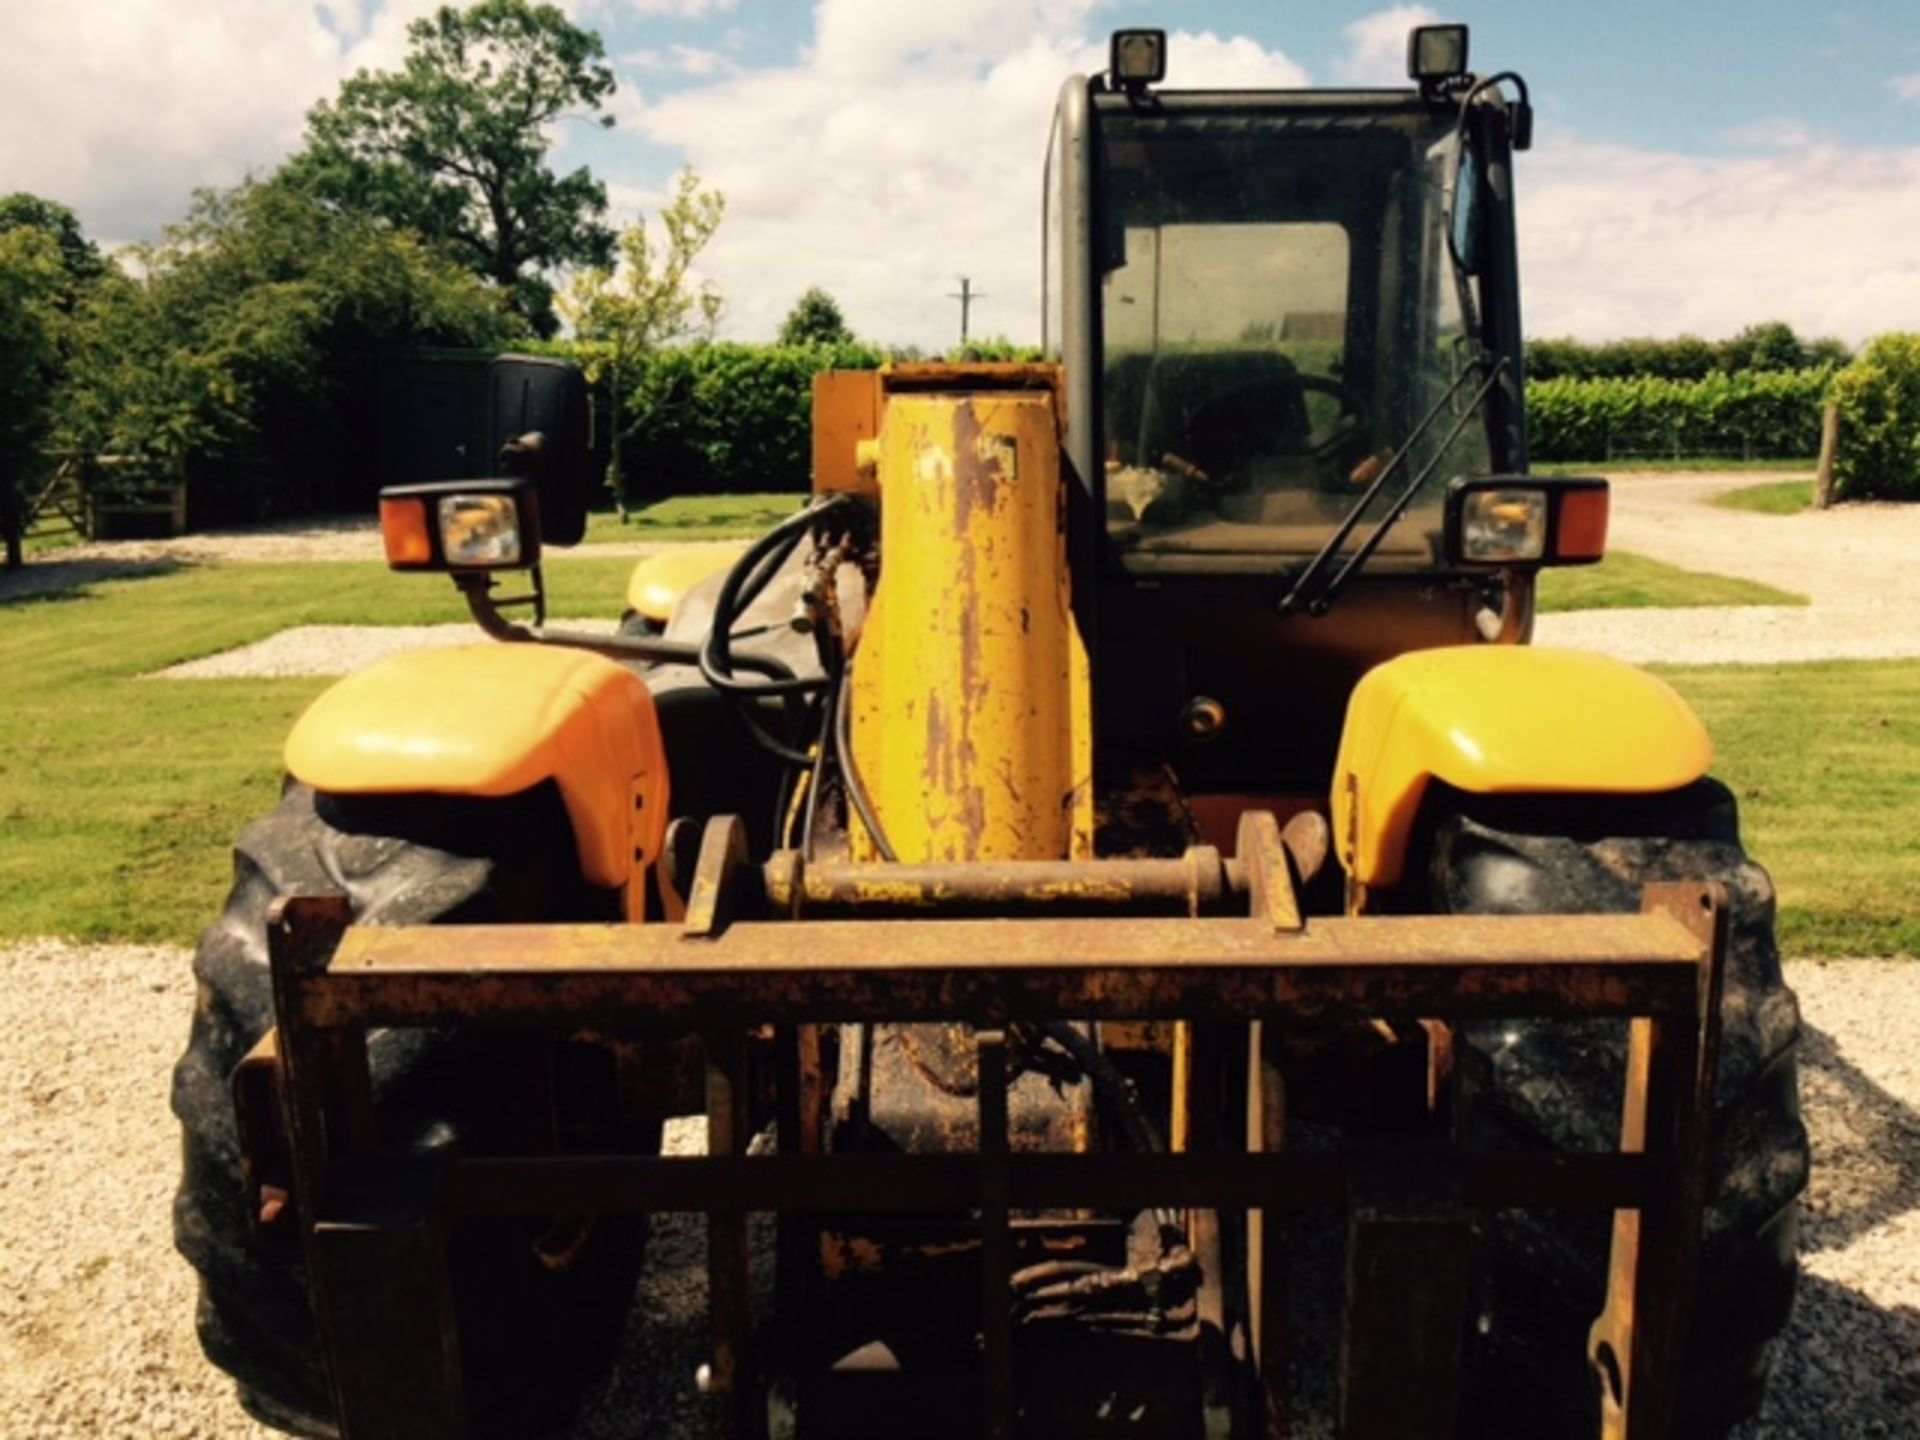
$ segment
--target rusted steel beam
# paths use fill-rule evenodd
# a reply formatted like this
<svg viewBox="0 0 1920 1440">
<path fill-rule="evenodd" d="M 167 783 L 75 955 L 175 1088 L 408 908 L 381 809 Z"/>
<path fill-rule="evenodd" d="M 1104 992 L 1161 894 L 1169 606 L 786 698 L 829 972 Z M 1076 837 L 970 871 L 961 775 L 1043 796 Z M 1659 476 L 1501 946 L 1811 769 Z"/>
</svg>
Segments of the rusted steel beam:
<svg viewBox="0 0 1920 1440">
<path fill-rule="evenodd" d="M 1603 1440 L 1642 1440 L 1671 1434 L 1697 1268 L 1699 1231 L 1710 1175 L 1709 1126 L 1718 1055 L 1723 964 L 1709 962 L 1698 967 L 1699 1001 L 1693 1021 L 1680 1017 L 1638 1017 L 1631 1022 L 1619 1152 L 1629 1156 L 1666 1156 L 1672 1160 L 1671 1183 L 1652 1203 L 1615 1212 L 1606 1305 L 1590 1332 L 1589 1355 L 1600 1380 Z M 1726 897 L 1719 886 L 1681 883 L 1648 885 L 1642 902 L 1648 911 L 1669 914 L 1690 928 L 1708 956 L 1725 955 Z"/>
<path fill-rule="evenodd" d="M 859 1020 L 970 1020 L 1183 1018 L 1315 1022 L 1341 1018 L 1662 1015 L 1697 1018 L 1700 942 L 1664 914 L 1580 917 L 1418 917 L 1321 920 L 1285 935 L 1251 919 L 741 923 L 703 941 L 683 939 L 674 927 L 566 925 L 351 929 L 324 975 L 300 975 L 282 997 L 281 1020 L 313 1025 L 478 1023 L 644 1025 L 724 1024 L 748 1013 L 763 1023 Z"/>
<path fill-rule="evenodd" d="M 805 863 L 796 850 L 777 853 L 762 869 L 768 907 L 773 913 L 814 918 L 908 916 L 1021 918 L 1125 913 L 1141 916 L 1244 912 L 1248 890 L 1244 867 L 1210 846 L 1197 846 L 1178 859 L 1134 859 L 1087 861 L 1011 861 L 913 864 Z"/>
<path fill-rule="evenodd" d="M 594 1209 L 610 1213 L 735 1210 L 791 1213 L 958 1214 L 980 1208 L 983 1190 L 980 1156 L 972 1153 L 911 1155 L 850 1153 L 825 1156 L 602 1157 L 598 1156 L 462 1159 L 449 1162 L 448 1202 L 462 1214 L 508 1216 L 578 1209 L 588 1196 Z M 1082 1154 L 1014 1153 L 1006 1158 L 1008 1205 L 1014 1210 L 1258 1205 L 1277 1210 L 1342 1207 L 1347 1197 L 1347 1160 L 1337 1150 L 1253 1154 L 1223 1151 L 1174 1154 L 1093 1153 Z M 1517 1153 L 1468 1153 L 1452 1159 L 1461 1205 L 1477 1209 L 1523 1208 L 1601 1210 L 1651 1203 L 1672 1189 L 1673 1161 L 1664 1155 Z"/>
<path fill-rule="evenodd" d="M 745 1207 L 718 1195 L 707 1207 L 709 1327 L 711 1352 L 703 1384 L 709 1399 L 709 1432 L 718 1440 L 752 1440 L 759 1432 L 766 1408 L 757 1402 L 757 1384 L 746 1354 L 752 1330 L 750 1248 Z M 743 1157 L 750 1139 L 746 1045 L 741 1031 L 734 1029 L 708 1036 L 706 1048 L 708 1152 L 715 1157 Z"/>
<path fill-rule="evenodd" d="M 988 1440 L 1013 1440 L 1016 1386 L 1012 1332 L 1012 1241 L 1010 1231 L 1010 1198 L 1006 1035 L 1000 1030 L 981 1030 L 975 1035 L 980 1146 L 978 1158 L 983 1392 L 983 1432 Z"/>
</svg>

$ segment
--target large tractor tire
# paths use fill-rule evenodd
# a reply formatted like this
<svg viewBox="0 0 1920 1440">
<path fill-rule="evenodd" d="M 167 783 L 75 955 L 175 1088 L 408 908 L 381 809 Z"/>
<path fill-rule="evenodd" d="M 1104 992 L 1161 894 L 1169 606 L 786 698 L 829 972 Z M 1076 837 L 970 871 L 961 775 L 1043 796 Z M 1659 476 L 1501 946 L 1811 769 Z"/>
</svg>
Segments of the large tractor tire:
<svg viewBox="0 0 1920 1440">
<path fill-rule="evenodd" d="M 1703 781 L 1667 795 L 1634 797 L 1478 797 L 1449 792 L 1438 795 L 1425 855 L 1433 902 L 1442 912 L 1466 914 L 1566 914 L 1637 911 L 1649 881 L 1712 881 L 1727 891 L 1729 937 L 1708 1208 L 1703 1218 L 1700 1274 L 1683 1366 L 1677 1435 L 1718 1437 L 1760 1405 L 1774 1342 L 1787 1323 L 1796 1284 L 1796 1211 L 1808 1174 L 1808 1145 L 1797 1099 L 1798 1008 L 1784 980 L 1773 933 L 1774 893 L 1770 878 L 1740 847 L 1734 798 L 1720 783 Z M 1606 1221 L 1502 1214 L 1481 1235 L 1478 1354 L 1468 1384 L 1469 1434 L 1524 1436 L 1587 1433 L 1596 1415 L 1597 1384 L 1582 1362 L 1586 1330 L 1602 1304 Z M 1479 1022 L 1461 1027 L 1459 1053 L 1464 1123 L 1474 1137 L 1499 1146 L 1607 1149 L 1617 1144 L 1625 1049 L 1624 1023 Z"/>
<path fill-rule="evenodd" d="M 503 800 L 420 797 L 345 800 L 290 784 L 276 812 L 248 828 L 235 849 L 235 879 L 224 913 L 201 938 L 194 962 L 198 996 L 187 1049 L 174 1072 L 172 1103 L 183 1128 L 183 1175 L 174 1208 L 176 1246 L 201 1275 L 198 1330 L 207 1355 L 235 1378 L 245 1408 L 267 1424 L 303 1435 L 330 1436 L 337 1430 L 301 1265 L 264 1253 L 248 1233 L 229 1080 L 233 1068 L 272 1024 L 266 921 L 273 901 L 294 891 L 344 890 L 359 923 L 399 925 L 613 918 L 612 898 L 581 883 L 564 814 L 551 786 Z M 451 1261 L 472 1420 L 478 1434 L 527 1436 L 564 1422 L 618 1340 L 645 1245 L 644 1219 L 596 1220 L 585 1243 L 554 1258 L 549 1222 L 462 1223 L 453 1234 Z M 481 1153 L 498 1144 L 512 1107 L 517 1039 L 498 1033 L 383 1030 L 369 1035 L 369 1064 L 386 1139 Z"/>
</svg>

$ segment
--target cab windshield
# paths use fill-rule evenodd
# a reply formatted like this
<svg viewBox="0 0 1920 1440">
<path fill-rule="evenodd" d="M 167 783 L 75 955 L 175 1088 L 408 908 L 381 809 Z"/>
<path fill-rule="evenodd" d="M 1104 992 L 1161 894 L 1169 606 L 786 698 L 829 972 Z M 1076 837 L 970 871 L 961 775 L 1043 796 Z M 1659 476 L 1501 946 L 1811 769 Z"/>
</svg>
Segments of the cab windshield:
<svg viewBox="0 0 1920 1440">
<path fill-rule="evenodd" d="M 1285 115 L 1132 112 L 1107 116 L 1100 151 L 1102 368 L 1107 528 L 1114 548 L 1128 569 L 1185 569 L 1204 557 L 1250 556 L 1246 568 L 1272 568 L 1263 558 L 1313 554 L 1468 362 L 1458 284 L 1445 248 L 1443 197 L 1453 117 L 1442 113 L 1339 114 L 1325 110 Z M 1415 501 L 1378 550 L 1370 569 L 1423 569 L 1438 563 L 1442 492 L 1453 475 L 1490 469 L 1488 427 L 1481 416 L 1461 427 Z M 1396 474 L 1418 475 L 1453 426 L 1432 426 Z"/>
</svg>

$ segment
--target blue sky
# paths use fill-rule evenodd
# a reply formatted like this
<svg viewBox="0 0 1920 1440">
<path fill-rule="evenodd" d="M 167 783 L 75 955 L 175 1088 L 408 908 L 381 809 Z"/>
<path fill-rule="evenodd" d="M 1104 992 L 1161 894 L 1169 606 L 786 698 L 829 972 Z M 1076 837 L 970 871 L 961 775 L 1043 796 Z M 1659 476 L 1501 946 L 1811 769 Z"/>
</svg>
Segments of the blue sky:
<svg viewBox="0 0 1920 1440">
<path fill-rule="evenodd" d="M 727 194 L 728 217 L 701 267 L 727 298 L 724 334 L 765 339 L 808 284 L 834 293 L 857 330 L 876 339 L 941 346 L 955 337 L 959 274 L 987 293 L 975 329 L 1032 339 L 1036 327 L 1040 156 L 1053 94 L 1064 74 L 1100 65 L 1111 28 L 1150 23 L 1172 31 L 1170 84 L 1337 84 L 1398 78 L 1408 24 L 1439 17 L 1471 24 L 1475 69 L 1519 68 L 1533 85 L 1539 140 L 1518 174 L 1528 328 L 1536 334 L 1724 334 L 1769 317 L 1855 341 L 1888 328 L 1920 329 L 1920 17 L 1912 3 L 1787 4 L 1782 0 L 1618 0 L 1606 5 L 1499 0 L 1434 6 L 1172 0 L 1156 5 L 1077 0 L 562 0 L 575 19 L 602 32 L 620 80 L 611 132 L 564 126 L 557 159 L 601 174 L 623 223 L 649 214 L 683 163 Z M 73 204 L 93 233 L 112 243 L 143 239 L 183 210 L 190 190 L 269 170 L 298 143 L 303 113 L 355 68 L 391 66 L 405 48 L 404 26 L 436 0 L 8 0 L 8 44 L 0 49 L 0 190 L 24 188 Z"/>
<path fill-rule="evenodd" d="M 1742 147 L 1741 132 L 1785 120 L 1851 145 L 1911 144 L 1920 133 L 1920 94 L 1902 101 L 1896 86 L 1905 77 L 1920 91 L 1920 7 L 1899 0 L 1831 5 L 1771 0 L 1611 0 L 1604 4 L 1549 0 L 1497 0 L 1437 6 L 1440 17 L 1472 26 L 1475 69 L 1515 68 L 1530 76 L 1545 121 L 1576 128 L 1589 137 L 1639 145 L 1672 144 L 1708 152 Z M 812 7 L 789 0 L 740 0 L 732 6 L 664 4 L 645 14 L 628 7 L 602 6 L 592 15 L 616 53 L 658 50 L 666 62 L 677 44 L 752 70 L 792 64 L 813 40 Z M 1096 34 L 1129 24 L 1250 37 L 1304 65 L 1318 83 L 1336 83 L 1352 49 L 1346 26 L 1389 7 L 1286 0 L 1169 0 L 1162 4 L 1104 3 L 1095 8 Z M 654 94 L 668 94 L 701 78 L 648 68 L 638 82 Z"/>
</svg>

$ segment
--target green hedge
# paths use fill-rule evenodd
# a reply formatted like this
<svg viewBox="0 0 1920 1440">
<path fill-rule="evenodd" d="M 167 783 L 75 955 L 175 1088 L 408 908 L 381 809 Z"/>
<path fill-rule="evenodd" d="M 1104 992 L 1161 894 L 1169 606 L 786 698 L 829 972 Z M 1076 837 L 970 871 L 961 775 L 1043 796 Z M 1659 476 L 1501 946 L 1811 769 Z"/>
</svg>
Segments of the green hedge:
<svg viewBox="0 0 1920 1440">
<path fill-rule="evenodd" d="M 1834 380 L 1833 399 L 1839 411 L 1840 441 L 1834 468 L 1835 498 L 1920 500 L 1920 335 L 1895 333 L 1878 337 Z"/>
<path fill-rule="evenodd" d="M 1537 460 L 1603 461 L 1640 456 L 1708 456 L 1811 459 L 1819 450 L 1822 408 L 1834 377 L 1830 368 L 1797 371 L 1717 373 L 1692 381 L 1645 377 L 1580 380 L 1567 378 L 1532 381 L 1527 388 L 1532 455 Z"/>
<path fill-rule="evenodd" d="M 860 343 L 790 346 L 707 343 L 655 352 L 633 367 L 622 406 L 627 434 L 622 456 L 634 501 L 667 495 L 799 490 L 809 475 L 811 379 L 821 369 L 873 369 L 890 358 L 884 350 Z M 1652 378 L 1535 380 L 1527 386 L 1533 454 L 1536 459 L 1599 462 L 1643 456 L 1714 456 L 1811 459 L 1819 449 L 1821 413 L 1834 373 L 1822 368 L 1787 372 L 1715 373 L 1694 382 Z M 584 361 L 593 358 L 589 347 L 556 342 L 534 348 Z M 603 418 L 610 409 L 603 389 L 596 408 Z M 1920 413 L 1920 398 L 1914 399 L 1907 413 Z"/>
</svg>

